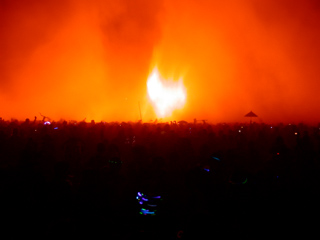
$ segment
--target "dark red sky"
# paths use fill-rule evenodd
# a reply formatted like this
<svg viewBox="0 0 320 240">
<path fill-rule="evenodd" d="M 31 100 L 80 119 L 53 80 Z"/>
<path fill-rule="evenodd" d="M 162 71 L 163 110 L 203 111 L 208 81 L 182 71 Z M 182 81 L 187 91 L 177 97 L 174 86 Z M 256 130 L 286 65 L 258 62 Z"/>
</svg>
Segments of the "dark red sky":
<svg viewBox="0 0 320 240">
<path fill-rule="evenodd" d="M 207 119 L 213 122 L 237 122 L 248 121 L 242 116 L 251 110 L 259 115 L 257 122 L 275 123 L 280 122 L 298 122 L 315 123 L 320 122 L 320 67 L 320 2 L 316 0 L 267 0 L 225 1 L 183 0 L 179 1 L 163 0 L 87 0 L 0 0 L 0 116 L 6 119 L 15 118 L 21 119 L 30 118 L 41 113 L 54 119 L 78 120 L 135 121 L 140 119 L 138 103 L 140 101 L 143 120 L 148 121 L 157 117 L 147 98 L 146 81 L 155 64 L 165 78 L 182 76 L 187 92 L 187 102 L 183 109 L 175 111 L 172 116 L 163 120 L 180 120 Z"/>
</svg>

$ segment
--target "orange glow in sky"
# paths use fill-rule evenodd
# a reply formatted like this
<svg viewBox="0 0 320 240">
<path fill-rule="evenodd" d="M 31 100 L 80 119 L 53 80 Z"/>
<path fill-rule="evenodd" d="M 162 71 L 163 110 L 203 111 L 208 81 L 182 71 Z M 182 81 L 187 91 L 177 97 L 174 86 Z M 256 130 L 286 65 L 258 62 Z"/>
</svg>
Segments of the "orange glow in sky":
<svg viewBox="0 0 320 240">
<path fill-rule="evenodd" d="M 0 0 L 0 117 L 9 120 L 13 118 L 22 120 L 36 116 L 41 119 L 39 112 L 57 121 L 61 119 L 69 120 L 122 121 L 139 121 L 141 112 L 143 122 L 162 118 L 163 121 L 205 119 L 212 123 L 249 121 L 243 116 L 251 110 L 259 116 L 253 121 L 266 123 L 293 122 L 320 123 L 320 80 L 320 2 L 315 0 L 296 1 L 288 0 L 213 1 L 209 0 L 85 0 Z M 181 90 L 167 98 L 162 98 L 161 88 L 166 89 L 170 83 Z M 157 66 L 159 74 L 151 75 L 150 66 Z M 159 84 L 156 91 L 151 89 L 156 79 Z M 150 75 L 155 77 L 151 82 Z"/>
</svg>

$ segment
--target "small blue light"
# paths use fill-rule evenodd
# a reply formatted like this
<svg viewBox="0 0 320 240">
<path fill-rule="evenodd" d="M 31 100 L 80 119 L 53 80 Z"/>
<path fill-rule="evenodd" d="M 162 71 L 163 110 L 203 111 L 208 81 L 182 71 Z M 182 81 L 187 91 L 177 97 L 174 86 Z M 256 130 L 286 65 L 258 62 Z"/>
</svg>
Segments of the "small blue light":
<svg viewBox="0 0 320 240">
<path fill-rule="evenodd" d="M 220 159 L 216 157 L 211 157 L 214 159 L 218 161 L 222 161 Z"/>
<path fill-rule="evenodd" d="M 143 195 L 139 192 L 138 191 L 138 196 L 142 197 L 141 196 Z"/>
<path fill-rule="evenodd" d="M 146 215 L 149 214 L 154 215 L 155 213 L 156 212 L 152 212 L 148 211 L 150 210 L 144 209 L 142 207 L 141 212 Z"/>
<path fill-rule="evenodd" d="M 150 201 L 147 199 L 142 197 L 142 200 L 145 201 Z"/>
<path fill-rule="evenodd" d="M 205 171 L 209 172 L 210 170 L 211 169 L 204 168 Z"/>
<path fill-rule="evenodd" d="M 59 128 L 57 127 L 53 128 L 57 130 Z"/>
</svg>

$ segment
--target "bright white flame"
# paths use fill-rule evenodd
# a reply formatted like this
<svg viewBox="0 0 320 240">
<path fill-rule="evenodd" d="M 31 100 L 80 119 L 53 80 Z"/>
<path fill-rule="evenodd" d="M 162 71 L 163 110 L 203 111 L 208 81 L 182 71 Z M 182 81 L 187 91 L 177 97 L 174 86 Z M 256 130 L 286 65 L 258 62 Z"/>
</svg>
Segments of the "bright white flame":
<svg viewBox="0 0 320 240">
<path fill-rule="evenodd" d="M 158 117 L 163 117 L 170 116 L 175 109 L 181 109 L 185 105 L 186 99 L 186 89 L 181 78 L 177 81 L 169 80 L 169 81 L 162 78 L 159 73 L 157 68 L 154 68 L 147 81 L 147 89 L 149 98 L 153 106 Z"/>
</svg>

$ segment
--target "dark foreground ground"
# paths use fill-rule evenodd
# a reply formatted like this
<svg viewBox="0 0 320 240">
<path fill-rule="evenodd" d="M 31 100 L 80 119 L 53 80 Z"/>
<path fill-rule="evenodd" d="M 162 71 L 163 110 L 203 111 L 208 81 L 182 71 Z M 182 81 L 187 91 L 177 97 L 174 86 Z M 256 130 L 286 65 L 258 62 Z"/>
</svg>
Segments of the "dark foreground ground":
<svg viewBox="0 0 320 240">
<path fill-rule="evenodd" d="M 314 238 L 319 237 L 320 163 L 320 126 L 293 125 L 239 124 L 186 124 L 98 123 L 53 123 L 46 125 L 42 122 L 10 122 L 0 121 L 0 166 L 1 234 L 12 238 L 31 237 L 44 239 L 57 238 L 124 239 L 184 239 L 243 238 L 258 239 L 266 237 L 293 237 Z"/>
</svg>

